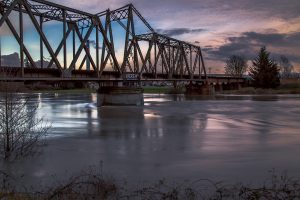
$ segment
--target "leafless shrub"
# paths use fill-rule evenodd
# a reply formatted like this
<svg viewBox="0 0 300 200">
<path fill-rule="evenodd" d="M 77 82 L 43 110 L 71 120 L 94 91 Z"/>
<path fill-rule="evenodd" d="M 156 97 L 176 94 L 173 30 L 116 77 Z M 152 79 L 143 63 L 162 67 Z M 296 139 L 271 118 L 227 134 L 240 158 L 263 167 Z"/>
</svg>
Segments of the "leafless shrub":
<svg viewBox="0 0 300 200">
<path fill-rule="evenodd" d="M 128 189 L 125 185 L 121 186 L 114 181 L 103 177 L 103 175 L 95 173 L 90 171 L 91 172 L 83 172 L 79 175 L 73 177 L 51 188 L 44 191 L 28 191 L 25 187 L 22 192 L 14 190 L 13 184 L 7 184 L 10 177 L 4 173 L 0 173 L 0 177 L 5 180 L 4 185 L 1 181 L 0 194 L 0 199 L 27 199 L 64 200 L 70 199 L 74 200 L 87 199 L 114 200 L 141 200 L 139 199 L 148 200 L 266 200 L 275 200 L 298 199 L 300 198 L 300 184 L 299 180 L 291 179 L 285 174 L 279 175 L 273 174 L 270 180 L 267 180 L 261 187 L 248 186 L 243 184 L 227 185 L 221 182 L 214 182 L 206 179 L 202 179 L 192 182 L 186 181 L 180 184 L 171 184 L 164 180 L 160 180 L 155 184 L 142 187 L 134 190 Z"/>
<path fill-rule="evenodd" d="M 0 84 L 1 88 L 0 99 L 0 155 L 5 159 L 13 159 L 25 156 L 31 155 L 36 152 L 36 147 L 40 145 L 50 126 L 44 122 L 43 118 L 38 118 L 36 115 L 38 107 L 38 103 L 31 100 L 30 96 L 19 93 L 18 84 L 14 83 L 16 82 L 3 81 Z"/>
<path fill-rule="evenodd" d="M 115 199 L 118 189 L 116 184 L 108 180 L 104 180 L 101 176 L 88 173 L 84 173 L 80 175 L 70 178 L 67 182 L 47 191 L 46 193 L 40 193 L 43 198 L 51 200 L 54 199 L 64 200 L 65 199 L 75 199 L 73 200 L 80 199 Z"/>
<path fill-rule="evenodd" d="M 236 76 L 240 77 L 246 72 L 247 68 L 247 63 L 245 59 L 241 56 L 233 55 L 226 60 L 225 73 L 226 74 L 234 76 Z"/>
</svg>

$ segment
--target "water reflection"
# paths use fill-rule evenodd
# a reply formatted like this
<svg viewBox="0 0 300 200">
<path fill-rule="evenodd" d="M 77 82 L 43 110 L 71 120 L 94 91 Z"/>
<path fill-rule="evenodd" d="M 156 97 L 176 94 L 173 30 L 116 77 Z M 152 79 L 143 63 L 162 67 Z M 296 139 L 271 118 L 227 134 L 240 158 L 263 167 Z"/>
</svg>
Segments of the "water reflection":
<svg viewBox="0 0 300 200">
<path fill-rule="evenodd" d="M 120 178 L 135 180 L 161 179 L 162 176 L 176 179 L 209 178 L 237 180 L 242 179 L 260 179 L 269 169 L 287 170 L 300 175 L 300 162 L 296 154 L 300 149 L 299 141 L 300 119 L 300 96 L 278 96 L 268 101 L 258 101 L 252 96 L 218 96 L 207 99 L 199 97 L 186 97 L 182 95 L 145 95 L 146 106 L 142 107 L 120 107 L 108 106 L 99 108 L 95 106 L 96 94 L 36 94 L 33 100 L 39 102 L 40 109 L 38 114 L 52 122 L 52 128 L 49 138 L 49 144 L 45 147 L 42 155 L 16 164 L 10 164 L 6 166 L 9 170 L 28 175 L 29 182 L 36 178 L 46 180 L 52 174 L 57 174 L 63 177 L 66 172 L 70 173 L 77 172 L 86 167 L 103 161 L 106 172 Z"/>
<path fill-rule="evenodd" d="M 279 99 L 280 98 L 276 95 L 268 95 L 264 96 L 254 95 L 256 96 L 252 96 L 252 100 L 255 101 L 278 101 Z"/>
</svg>

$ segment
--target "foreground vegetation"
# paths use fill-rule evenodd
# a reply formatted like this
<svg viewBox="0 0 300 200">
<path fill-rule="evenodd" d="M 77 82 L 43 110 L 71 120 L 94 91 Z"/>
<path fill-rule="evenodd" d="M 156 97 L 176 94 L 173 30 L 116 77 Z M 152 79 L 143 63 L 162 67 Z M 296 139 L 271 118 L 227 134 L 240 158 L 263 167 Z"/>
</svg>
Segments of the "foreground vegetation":
<svg viewBox="0 0 300 200">
<path fill-rule="evenodd" d="M 283 79 L 282 81 L 281 79 L 281 84 L 279 87 L 271 89 L 272 88 L 266 89 L 260 88 L 248 87 L 242 88 L 238 90 L 226 90 L 220 93 L 225 94 L 237 94 L 256 95 L 260 95 L 279 94 L 300 94 L 300 80 L 298 79 Z"/>
<path fill-rule="evenodd" d="M 243 184 L 227 185 L 221 182 L 214 182 L 210 180 L 203 179 L 192 182 L 187 181 L 179 184 L 171 184 L 164 180 L 159 180 L 156 184 L 139 186 L 135 189 L 131 189 L 125 184 L 119 184 L 112 179 L 104 178 L 103 175 L 90 171 L 81 173 L 81 175 L 75 176 L 64 182 L 61 182 L 55 186 L 41 191 L 33 191 L 32 189 L 22 186 L 22 190 L 19 190 L 14 187 L 14 179 L 4 173 L 1 173 L 1 178 L 0 199 L 72 199 L 139 199 L 156 200 L 160 199 L 167 200 L 192 200 L 196 199 L 203 200 L 233 200 L 237 199 L 244 200 L 275 199 L 273 200 L 297 199 L 300 198 L 300 180 L 292 179 L 285 175 L 285 174 L 278 176 L 273 172 L 270 179 L 266 180 L 264 184 L 257 187 Z"/>
<path fill-rule="evenodd" d="M 146 87 L 143 87 L 144 91 L 144 93 L 155 94 L 183 94 L 185 92 L 185 88 L 183 87 L 176 88 L 172 87 L 165 87 L 150 86 Z"/>
</svg>

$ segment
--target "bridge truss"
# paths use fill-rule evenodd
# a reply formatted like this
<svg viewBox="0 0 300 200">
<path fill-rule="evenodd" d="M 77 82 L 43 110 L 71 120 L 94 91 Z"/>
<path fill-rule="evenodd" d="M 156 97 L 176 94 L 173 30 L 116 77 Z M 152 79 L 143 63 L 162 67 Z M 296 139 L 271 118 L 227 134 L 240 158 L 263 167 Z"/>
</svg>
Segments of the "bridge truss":
<svg viewBox="0 0 300 200">
<path fill-rule="evenodd" d="M 8 68 L 15 73 L 10 73 L 11 78 L 59 78 L 63 79 L 78 78 L 90 78 L 101 80 L 112 76 L 116 78 L 124 79 L 126 74 L 136 74 L 139 79 L 165 79 L 206 80 L 207 78 L 201 47 L 185 42 L 157 33 L 132 4 L 127 5 L 121 8 L 114 10 L 107 10 L 96 14 L 92 14 L 46 1 L 42 0 L 0 0 L 0 29 L 7 28 L 19 45 L 20 66 L 0 66 L 2 70 Z M 30 22 L 38 35 L 39 45 L 38 54 L 39 59 L 36 58 L 36 52 L 32 52 L 24 41 L 24 17 Z M 53 45 L 49 35 L 45 27 L 48 24 L 56 24 L 62 25 L 62 34 L 57 34 L 57 45 Z M 123 30 L 124 35 L 120 36 L 119 28 Z M 45 54 L 50 58 L 45 62 Z M 142 25 L 144 31 L 138 31 Z M 115 39 L 121 36 L 122 40 Z M 91 48 L 91 42 L 94 48 Z M 122 43 L 121 48 L 119 43 Z"/>
</svg>

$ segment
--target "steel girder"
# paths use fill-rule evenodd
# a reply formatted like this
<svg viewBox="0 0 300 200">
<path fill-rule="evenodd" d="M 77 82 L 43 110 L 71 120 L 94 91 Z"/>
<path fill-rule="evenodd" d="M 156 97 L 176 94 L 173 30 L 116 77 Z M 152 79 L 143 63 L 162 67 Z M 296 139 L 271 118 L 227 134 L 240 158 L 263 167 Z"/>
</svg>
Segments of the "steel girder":
<svg viewBox="0 0 300 200">
<path fill-rule="evenodd" d="M 101 35 L 103 40 L 107 47 L 104 51 L 110 52 L 110 54 L 115 55 L 113 54 L 109 40 L 104 32 L 104 27 L 98 16 L 49 2 L 41 0 L 0 0 L 0 28 L 5 22 L 20 46 L 20 54 L 22 73 L 22 77 L 24 74 L 24 53 L 29 62 L 29 67 L 37 68 L 37 65 L 32 58 L 32 56 L 27 49 L 24 43 L 23 18 L 25 13 L 29 18 L 40 38 L 40 67 L 44 68 L 44 47 L 45 47 L 50 56 L 50 61 L 47 68 L 55 67 L 60 71 L 61 77 L 68 77 L 72 76 L 72 71 L 76 68 L 76 64 L 83 50 L 85 52 L 85 56 L 91 64 L 95 72 L 95 76 L 99 76 L 98 72 L 100 68 L 99 55 L 99 40 L 97 43 L 96 60 L 91 55 L 87 44 L 92 33 L 96 33 L 94 37 L 99 39 L 99 35 Z M 57 21 L 63 24 L 63 36 L 56 50 L 55 48 L 54 50 L 43 30 L 44 23 L 51 20 Z M 72 36 L 69 35 L 73 35 L 73 40 L 72 44 L 73 50 L 73 56 L 71 59 L 71 64 L 68 66 L 67 57 L 67 44 L 67 39 Z M 13 11 L 19 14 L 18 28 L 14 26 L 9 17 Z M 58 56 L 61 51 L 63 52 L 63 61 L 59 62 Z M 78 47 L 77 49 L 75 38 L 77 37 L 79 41 Z M 117 61 L 114 55 L 113 57 L 114 62 L 118 62 Z"/>
<path fill-rule="evenodd" d="M 60 71 L 61 77 L 70 78 L 76 67 L 82 70 L 85 62 L 89 61 L 96 77 L 101 78 L 102 73 L 107 70 L 109 61 L 112 63 L 112 70 L 118 72 L 120 76 L 126 73 L 133 73 L 138 74 L 142 77 L 143 73 L 152 74 L 154 78 L 159 73 L 166 74 L 168 78 L 189 76 L 192 80 L 196 74 L 201 80 L 201 76 L 207 78 L 204 61 L 200 47 L 164 35 L 158 34 L 142 16 L 134 6 L 130 4 L 115 10 L 107 10 L 97 14 L 92 14 L 43 0 L 0 0 L 0 28 L 5 22 L 20 46 L 20 54 L 22 73 L 24 77 L 24 56 L 28 59 L 30 67 L 38 67 L 24 43 L 23 16 L 25 13 L 30 19 L 40 37 L 40 54 L 41 68 L 56 68 Z M 63 36 L 57 48 L 53 49 L 43 29 L 43 24 L 48 21 L 57 21 L 63 24 Z M 123 59 L 121 63 L 118 62 L 114 41 L 113 27 L 112 23 L 118 23 L 125 31 L 125 43 L 123 53 Z M 136 35 L 136 26 L 134 16 L 138 18 L 147 28 L 146 34 Z M 73 54 L 69 66 L 67 62 L 67 44 L 67 39 L 70 37 L 74 38 L 72 44 L 73 50 Z M 87 44 L 92 34 L 96 41 L 96 53 L 95 57 L 92 56 Z M 9 16 L 12 11 L 19 13 L 19 28 L 15 27 L 11 22 Z M 50 55 L 50 61 L 48 66 L 43 66 L 44 52 L 44 46 Z M 79 67 L 77 65 L 80 56 L 83 51 L 85 55 Z M 59 61 L 58 56 L 62 50 L 63 54 L 63 62 Z M 140 48 L 143 42 L 148 44 L 146 49 Z M 76 36 L 79 41 L 79 47 L 76 49 Z M 101 49 L 99 43 L 102 43 Z M 98 37 L 101 36 L 102 41 Z"/>
</svg>

